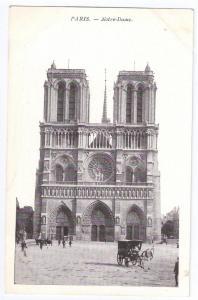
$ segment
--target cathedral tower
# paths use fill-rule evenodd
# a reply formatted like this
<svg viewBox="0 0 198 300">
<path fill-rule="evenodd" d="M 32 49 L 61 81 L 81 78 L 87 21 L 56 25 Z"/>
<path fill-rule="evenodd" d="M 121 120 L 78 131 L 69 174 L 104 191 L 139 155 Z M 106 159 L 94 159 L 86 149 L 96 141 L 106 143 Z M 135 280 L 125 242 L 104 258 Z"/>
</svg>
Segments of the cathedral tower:
<svg viewBox="0 0 198 300">
<path fill-rule="evenodd" d="M 53 122 L 66 124 L 67 123 L 73 124 L 74 123 L 85 123 L 89 122 L 89 88 L 88 83 L 86 77 L 85 71 L 81 69 L 56 69 L 54 61 L 49 70 L 48 68 L 47 75 L 47 80 L 44 85 L 44 122 Z"/>
<path fill-rule="evenodd" d="M 117 183 L 122 182 L 133 186 L 143 185 L 152 187 L 152 197 L 139 204 L 145 216 L 147 216 L 147 220 L 144 225 L 142 222 L 142 232 L 146 229 L 146 236 L 152 236 L 156 239 L 160 238 L 161 231 L 160 218 L 161 220 L 160 203 L 160 175 L 158 169 L 158 152 L 157 147 L 158 127 L 155 123 L 156 91 L 157 89 L 154 79 L 154 74 L 147 63 L 145 71 L 120 71 L 118 75 L 117 81 L 114 86 L 114 122 L 117 132 L 117 157 L 116 159 L 117 169 L 121 168 L 121 172 L 117 174 Z M 134 237 L 135 231 L 135 222 L 133 226 L 132 223 L 126 226 L 128 231 L 127 235 L 129 238 Z"/>
<path fill-rule="evenodd" d="M 122 239 L 139 239 L 144 241 L 152 238 L 160 240 L 160 178 L 157 157 L 158 153 L 157 146 L 158 125 L 155 124 L 156 87 L 153 73 L 147 64 L 145 71 L 120 71 L 114 87 L 114 101 L 113 124 L 107 117 L 106 75 L 105 82 L 104 99 L 101 99 L 101 106 L 103 102 L 103 114 L 101 123 L 89 124 L 89 87 L 85 71 L 81 69 L 57 69 L 54 63 L 47 72 L 47 80 L 44 85 L 44 119 L 40 126 L 40 132 L 41 138 L 39 167 L 37 171 L 35 198 L 34 233 L 35 237 L 58 239 L 72 235 L 74 239 L 97 241 L 112 241 Z"/>
</svg>

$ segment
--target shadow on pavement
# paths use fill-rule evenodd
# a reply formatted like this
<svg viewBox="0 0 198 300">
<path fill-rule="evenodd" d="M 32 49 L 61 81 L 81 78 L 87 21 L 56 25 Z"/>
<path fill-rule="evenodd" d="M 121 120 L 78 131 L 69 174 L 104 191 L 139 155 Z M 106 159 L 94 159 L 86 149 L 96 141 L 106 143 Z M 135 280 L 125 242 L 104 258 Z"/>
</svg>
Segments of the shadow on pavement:
<svg viewBox="0 0 198 300">
<path fill-rule="evenodd" d="M 113 266 L 116 267 L 114 266 L 119 267 L 119 265 L 118 264 L 106 263 L 92 262 L 88 262 L 84 264 L 91 265 L 106 266 Z"/>
</svg>

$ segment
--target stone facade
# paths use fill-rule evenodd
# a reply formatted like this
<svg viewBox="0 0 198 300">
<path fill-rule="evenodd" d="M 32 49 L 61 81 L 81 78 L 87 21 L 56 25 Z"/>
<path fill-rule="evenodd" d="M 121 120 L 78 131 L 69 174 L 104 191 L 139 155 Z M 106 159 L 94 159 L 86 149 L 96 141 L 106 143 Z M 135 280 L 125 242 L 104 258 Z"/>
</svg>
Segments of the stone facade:
<svg viewBox="0 0 198 300">
<path fill-rule="evenodd" d="M 156 86 L 153 73 L 147 64 L 145 71 L 120 71 L 114 87 L 114 102 L 113 123 L 108 122 L 106 110 L 106 80 L 105 87 L 102 122 L 98 124 L 89 124 L 89 87 L 85 71 L 80 69 L 57 69 L 54 62 L 47 73 L 47 80 L 44 85 L 44 120 L 40 125 L 40 159 L 37 174 L 35 198 L 34 231 L 35 238 L 39 235 L 55 239 L 59 239 L 72 234 L 76 239 L 85 240 L 111 241 L 123 239 L 138 239 L 147 240 L 153 238 L 159 241 L 161 228 L 160 219 L 160 177 L 157 158 L 158 154 L 157 147 L 158 125 L 155 124 L 155 114 Z"/>
</svg>

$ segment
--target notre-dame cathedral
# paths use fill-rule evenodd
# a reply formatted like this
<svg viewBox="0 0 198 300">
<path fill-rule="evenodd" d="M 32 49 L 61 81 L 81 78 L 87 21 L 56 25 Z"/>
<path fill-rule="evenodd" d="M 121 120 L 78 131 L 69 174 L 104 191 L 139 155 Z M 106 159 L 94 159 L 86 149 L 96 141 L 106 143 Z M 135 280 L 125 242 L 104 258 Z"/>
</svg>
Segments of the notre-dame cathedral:
<svg viewBox="0 0 198 300">
<path fill-rule="evenodd" d="M 161 232 L 160 195 L 160 174 L 158 168 L 158 152 L 157 148 L 158 126 L 155 122 L 156 94 L 156 85 L 154 81 L 154 74 L 147 63 L 145 71 L 120 71 L 114 86 L 114 93 L 113 122 L 111 123 L 107 117 L 106 102 L 106 83 L 104 94 L 103 114 L 101 123 L 96 124 L 89 123 L 89 108 L 90 102 L 89 85 L 84 69 L 57 69 L 54 62 L 47 72 L 47 79 L 44 84 L 44 119 L 40 126 L 40 159 L 36 179 L 34 227 L 34 236 L 53 239 L 60 239 L 71 234 L 76 240 L 97 241 L 112 241 L 126 239 L 139 239 L 145 241 L 150 239 L 159 240 Z"/>
</svg>

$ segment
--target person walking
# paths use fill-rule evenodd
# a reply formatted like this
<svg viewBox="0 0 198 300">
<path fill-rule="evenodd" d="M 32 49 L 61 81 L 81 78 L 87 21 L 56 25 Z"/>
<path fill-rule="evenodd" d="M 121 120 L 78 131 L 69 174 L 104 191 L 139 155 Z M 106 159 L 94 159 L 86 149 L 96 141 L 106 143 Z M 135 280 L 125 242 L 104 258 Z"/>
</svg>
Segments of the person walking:
<svg viewBox="0 0 198 300">
<path fill-rule="evenodd" d="M 24 241 L 22 241 L 21 244 L 21 250 L 23 253 L 24 247 Z"/>
<path fill-rule="evenodd" d="M 24 254 L 24 256 L 27 256 L 26 251 L 27 246 L 25 242 L 26 241 L 22 241 L 21 245 L 21 249 Z"/>
<path fill-rule="evenodd" d="M 69 241 L 69 245 L 71 248 L 72 243 L 71 238 Z"/>
<path fill-rule="evenodd" d="M 40 240 L 40 248 L 42 251 L 43 245 L 43 240 Z"/>
<path fill-rule="evenodd" d="M 62 243 L 64 249 L 65 247 L 65 240 L 63 238 Z"/>
<path fill-rule="evenodd" d="M 61 240 L 62 239 L 58 239 L 58 246 L 60 246 Z"/>
<path fill-rule="evenodd" d="M 178 284 L 178 280 L 179 268 L 179 257 L 177 257 L 177 262 L 176 260 L 174 269 L 175 277 L 175 285 L 177 288 Z"/>
</svg>

